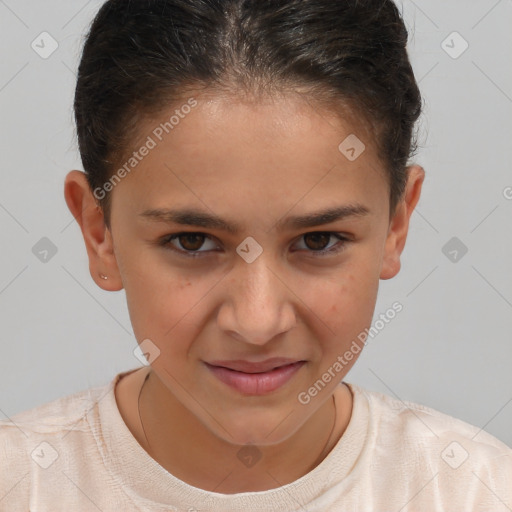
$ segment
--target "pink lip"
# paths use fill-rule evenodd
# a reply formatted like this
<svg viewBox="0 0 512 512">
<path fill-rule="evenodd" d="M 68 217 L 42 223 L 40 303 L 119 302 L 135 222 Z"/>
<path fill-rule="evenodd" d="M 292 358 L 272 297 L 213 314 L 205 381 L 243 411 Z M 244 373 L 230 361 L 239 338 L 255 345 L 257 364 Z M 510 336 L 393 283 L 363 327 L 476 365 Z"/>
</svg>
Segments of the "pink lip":
<svg viewBox="0 0 512 512">
<path fill-rule="evenodd" d="M 267 371 L 259 372 L 247 373 L 220 366 L 215 366 L 205 362 L 207 367 L 219 380 L 240 392 L 247 395 L 260 395 L 272 392 L 279 388 L 289 381 L 292 377 L 303 365 L 306 361 L 296 361 Z M 231 360 L 230 364 L 235 363 Z"/>
<path fill-rule="evenodd" d="M 279 357 L 275 357 L 259 362 L 252 362 L 244 360 L 224 360 L 212 361 L 206 364 L 221 367 L 246 373 L 252 373 L 267 372 L 276 368 L 282 366 L 298 362 L 298 360 L 289 358 Z"/>
</svg>

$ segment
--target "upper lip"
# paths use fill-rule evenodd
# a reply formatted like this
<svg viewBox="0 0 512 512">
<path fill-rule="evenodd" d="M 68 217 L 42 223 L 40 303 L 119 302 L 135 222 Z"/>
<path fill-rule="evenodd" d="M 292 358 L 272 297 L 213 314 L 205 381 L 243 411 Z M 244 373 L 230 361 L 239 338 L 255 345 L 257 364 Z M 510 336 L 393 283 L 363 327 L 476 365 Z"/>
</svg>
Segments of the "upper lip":
<svg viewBox="0 0 512 512">
<path fill-rule="evenodd" d="M 278 367 L 300 362 L 302 360 L 280 357 L 275 357 L 259 362 L 251 362 L 243 360 L 226 360 L 212 361 L 206 364 L 218 366 L 246 373 L 259 373 L 269 371 Z"/>
</svg>

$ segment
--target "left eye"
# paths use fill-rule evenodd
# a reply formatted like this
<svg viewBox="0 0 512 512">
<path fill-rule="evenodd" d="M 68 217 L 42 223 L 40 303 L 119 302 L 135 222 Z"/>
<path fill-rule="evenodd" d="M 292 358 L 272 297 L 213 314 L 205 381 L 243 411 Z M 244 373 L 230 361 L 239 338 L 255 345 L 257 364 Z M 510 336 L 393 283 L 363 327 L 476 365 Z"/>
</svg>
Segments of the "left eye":
<svg viewBox="0 0 512 512">
<path fill-rule="evenodd" d="M 306 247 L 306 249 L 310 249 L 312 253 L 319 253 L 320 255 L 328 253 L 334 253 L 338 252 L 344 248 L 345 244 L 349 241 L 348 238 L 336 233 L 326 232 L 314 232 L 303 235 L 302 238 L 310 242 Z M 338 242 L 329 247 L 327 244 L 331 238 L 335 238 Z"/>
</svg>

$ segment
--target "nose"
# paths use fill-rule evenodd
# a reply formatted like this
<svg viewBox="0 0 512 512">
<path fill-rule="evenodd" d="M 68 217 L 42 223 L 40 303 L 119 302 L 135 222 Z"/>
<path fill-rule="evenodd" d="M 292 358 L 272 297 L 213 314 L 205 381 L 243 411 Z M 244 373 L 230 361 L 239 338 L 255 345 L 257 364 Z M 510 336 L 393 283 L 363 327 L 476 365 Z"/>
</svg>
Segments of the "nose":
<svg viewBox="0 0 512 512">
<path fill-rule="evenodd" d="M 293 301 L 294 293 L 289 287 L 284 278 L 268 258 L 263 257 L 264 253 L 250 264 L 242 260 L 237 263 L 237 267 L 233 269 L 232 274 L 225 284 L 224 300 L 218 312 L 217 321 L 220 329 L 241 341 L 255 345 L 263 345 L 277 336 L 286 332 L 293 328 L 297 322 Z"/>
</svg>

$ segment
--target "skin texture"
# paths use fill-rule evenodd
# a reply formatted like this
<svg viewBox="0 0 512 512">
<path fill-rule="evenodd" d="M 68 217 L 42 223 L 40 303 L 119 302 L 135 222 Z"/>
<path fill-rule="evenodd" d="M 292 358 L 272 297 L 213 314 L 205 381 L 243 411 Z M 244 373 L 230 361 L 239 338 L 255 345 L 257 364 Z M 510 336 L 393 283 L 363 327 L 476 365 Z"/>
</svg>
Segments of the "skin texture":
<svg viewBox="0 0 512 512">
<path fill-rule="evenodd" d="M 352 395 L 342 381 L 361 351 L 308 404 L 299 403 L 297 396 L 312 386 L 372 321 L 380 279 L 393 278 L 398 272 L 412 212 L 419 199 L 425 171 L 419 166 L 409 166 L 406 194 L 390 220 L 388 179 L 365 128 L 317 107 L 292 94 L 266 100 L 246 101 L 215 94 L 196 96 L 197 106 L 113 189 L 110 232 L 81 171 L 70 171 L 65 182 L 65 198 L 82 231 L 89 258 L 91 276 L 104 291 L 125 289 L 132 326 L 139 343 L 149 338 L 161 352 L 151 363 L 151 375 L 141 395 L 141 411 L 149 446 L 141 429 L 135 402 L 143 379 L 141 370 L 129 375 L 117 388 L 116 396 L 124 421 L 147 452 L 170 472 L 193 486 L 222 493 L 259 491 L 282 486 L 313 470 L 334 424 L 332 396 L 336 398 L 337 416 L 335 430 L 324 457 L 342 435 L 351 415 Z M 245 396 L 216 379 L 202 361 L 238 359 L 264 360 L 275 355 L 308 361 L 282 388 L 264 396 Z M 238 233 L 152 221 L 139 216 L 145 209 L 193 207 L 241 225 Z M 353 203 L 363 204 L 370 212 L 314 227 L 277 230 L 276 223 L 288 217 Z M 356 134 L 367 148 L 355 161 L 349 161 L 337 148 L 349 134 Z M 248 264 L 235 250 L 248 237 L 254 238 L 264 251 L 254 262 Z M 241 463 L 236 454 L 247 443 L 257 446 L 261 459 L 250 468 Z M 175 105 L 156 119 L 140 124 L 140 140 L 144 141 L 160 123 L 172 115 Z M 202 233 L 208 237 L 175 239 L 162 247 L 157 241 L 177 233 Z M 306 234 L 319 232 L 340 233 L 350 240 L 342 243 L 334 236 L 316 239 Z M 317 251 L 337 245 L 343 250 L 322 256 Z M 202 253 L 196 258 L 178 254 L 187 250 Z"/>
</svg>

